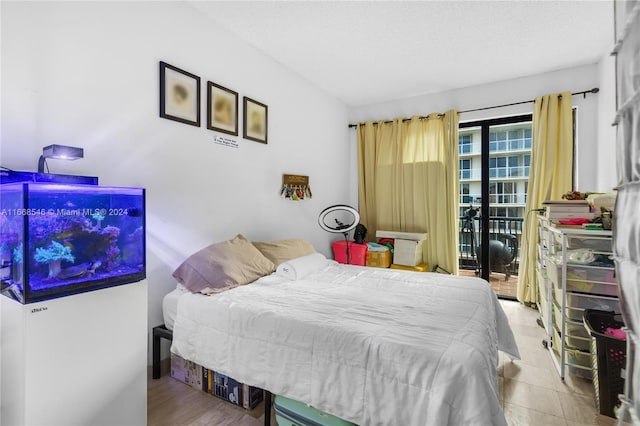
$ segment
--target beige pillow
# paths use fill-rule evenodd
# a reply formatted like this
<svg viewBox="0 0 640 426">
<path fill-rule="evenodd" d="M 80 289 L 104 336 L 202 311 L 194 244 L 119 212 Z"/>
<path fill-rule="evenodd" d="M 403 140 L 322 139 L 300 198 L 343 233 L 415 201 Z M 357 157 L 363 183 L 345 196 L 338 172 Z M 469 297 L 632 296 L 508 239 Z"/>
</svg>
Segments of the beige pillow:
<svg viewBox="0 0 640 426">
<path fill-rule="evenodd" d="M 316 252 L 315 248 L 307 241 L 303 239 L 289 239 L 285 240 L 276 240 L 269 242 L 253 242 L 253 245 L 267 258 L 277 267 L 282 263 L 292 259 L 312 254 Z"/>
<path fill-rule="evenodd" d="M 239 233 L 234 239 L 210 245 L 194 254 L 184 261 L 173 273 L 174 278 L 192 292 L 198 292 L 206 294 L 218 293 L 225 290 L 252 282 L 261 277 L 272 273 L 275 269 L 274 264 L 264 256 L 245 238 Z"/>
</svg>

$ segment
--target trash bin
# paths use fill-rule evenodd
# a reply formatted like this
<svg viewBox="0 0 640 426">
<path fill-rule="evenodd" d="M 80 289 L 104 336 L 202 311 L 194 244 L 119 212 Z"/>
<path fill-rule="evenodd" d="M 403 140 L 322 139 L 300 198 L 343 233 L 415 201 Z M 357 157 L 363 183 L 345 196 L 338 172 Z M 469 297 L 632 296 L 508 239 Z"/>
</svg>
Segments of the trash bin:
<svg viewBox="0 0 640 426">
<path fill-rule="evenodd" d="M 624 388 L 626 361 L 626 340 L 613 337 L 605 334 L 607 328 L 619 329 L 624 326 L 621 315 L 612 312 L 587 309 L 584 312 L 583 322 L 587 330 L 592 337 L 591 348 L 591 359 L 593 371 L 593 381 L 596 403 L 600 414 L 615 418 L 614 408 L 620 404 L 619 395 L 624 392 Z"/>
</svg>

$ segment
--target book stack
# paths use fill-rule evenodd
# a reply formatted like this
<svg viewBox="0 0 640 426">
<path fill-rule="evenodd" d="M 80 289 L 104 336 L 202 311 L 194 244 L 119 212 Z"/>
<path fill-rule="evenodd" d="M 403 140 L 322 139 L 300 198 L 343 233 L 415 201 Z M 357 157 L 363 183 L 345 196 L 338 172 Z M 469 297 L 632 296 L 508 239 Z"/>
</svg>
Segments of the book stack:
<svg viewBox="0 0 640 426">
<path fill-rule="evenodd" d="M 577 218 L 585 218 L 590 220 L 594 218 L 594 213 L 591 213 L 589 203 L 585 200 L 563 200 L 559 201 L 544 201 L 543 204 L 545 207 L 545 214 L 548 219 L 554 221 L 565 220 Z"/>
<path fill-rule="evenodd" d="M 248 409 L 253 409 L 263 398 L 263 391 L 262 389 L 239 382 L 227 376 L 199 365 L 194 362 L 184 359 L 175 354 L 171 354 L 171 377 L 180 381 L 194 388 L 213 395 L 238 406 Z"/>
</svg>

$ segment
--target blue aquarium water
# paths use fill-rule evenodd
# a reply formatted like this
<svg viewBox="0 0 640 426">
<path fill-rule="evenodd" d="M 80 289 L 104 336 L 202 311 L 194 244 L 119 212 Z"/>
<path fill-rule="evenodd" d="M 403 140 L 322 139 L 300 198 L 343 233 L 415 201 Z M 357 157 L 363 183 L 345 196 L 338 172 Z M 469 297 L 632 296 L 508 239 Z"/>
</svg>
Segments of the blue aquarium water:
<svg viewBox="0 0 640 426">
<path fill-rule="evenodd" d="M 138 281 L 146 277 L 145 240 L 145 190 L 141 188 L 130 188 L 69 184 L 33 183 L 0 184 L 0 273 L 1 283 L 0 292 L 5 296 L 14 298 L 22 303 L 30 303 L 92 290 Z"/>
</svg>

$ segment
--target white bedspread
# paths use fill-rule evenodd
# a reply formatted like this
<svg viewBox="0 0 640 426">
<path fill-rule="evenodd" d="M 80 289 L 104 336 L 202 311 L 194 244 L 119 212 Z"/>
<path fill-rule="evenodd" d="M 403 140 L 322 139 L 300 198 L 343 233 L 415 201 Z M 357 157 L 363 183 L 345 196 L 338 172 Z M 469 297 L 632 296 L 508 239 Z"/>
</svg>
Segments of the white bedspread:
<svg viewBox="0 0 640 426">
<path fill-rule="evenodd" d="M 272 275 L 215 296 L 188 294 L 180 297 L 174 329 L 172 352 L 206 367 L 228 375 L 238 380 L 305 403 L 361 425 L 506 425 L 499 403 L 497 370 L 498 348 L 514 358 L 520 357 L 506 317 L 494 293 L 484 280 L 473 278 L 349 266 L 328 262 L 328 266 L 297 281 L 291 281 Z"/>
</svg>

